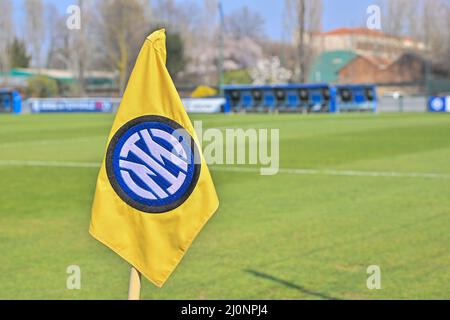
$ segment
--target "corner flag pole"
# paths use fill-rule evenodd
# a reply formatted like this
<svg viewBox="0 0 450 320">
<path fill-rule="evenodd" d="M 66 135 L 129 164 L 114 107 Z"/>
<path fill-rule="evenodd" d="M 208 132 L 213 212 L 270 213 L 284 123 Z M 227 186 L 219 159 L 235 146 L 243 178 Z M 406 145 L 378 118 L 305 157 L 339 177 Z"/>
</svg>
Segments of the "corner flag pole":
<svg viewBox="0 0 450 320">
<path fill-rule="evenodd" d="M 135 300 L 140 300 L 141 284 L 141 275 L 138 270 L 137 270 L 133 267 L 132 266 L 131 270 L 128 300 L 132 301 Z"/>
</svg>

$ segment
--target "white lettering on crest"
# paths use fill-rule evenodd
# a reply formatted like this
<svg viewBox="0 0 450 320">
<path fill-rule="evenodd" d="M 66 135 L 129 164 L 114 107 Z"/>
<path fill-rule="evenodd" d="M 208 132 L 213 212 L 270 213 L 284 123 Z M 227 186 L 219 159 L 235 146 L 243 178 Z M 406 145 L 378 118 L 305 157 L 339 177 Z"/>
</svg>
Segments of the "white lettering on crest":
<svg viewBox="0 0 450 320">
<path fill-rule="evenodd" d="M 151 132 L 153 136 L 167 141 L 172 147 L 175 153 L 171 152 L 159 144 L 153 139 L 148 130 L 142 130 L 138 133 L 134 133 L 124 144 L 120 152 L 121 159 L 119 163 L 122 177 L 126 184 L 136 195 L 148 200 L 164 199 L 176 193 L 184 183 L 188 169 L 187 156 L 186 152 L 178 140 L 168 133 L 157 129 L 152 129 Z M 181 170 L 176 177 L 165 168 L 166 161 L 169 161 Z M 154 179 L 158 174 L 171 185 L 165 191 Z M 129 172 L 134 173 L 149 189 L 144 189 L 135 182 Z M 142 164 L 133 162 L 128 159 L 130 152 L 143 162 Z M 148 153 L 140 148 L 137 144 L 141 140 L 141 136 L 147 148 Z"/>
</svg>

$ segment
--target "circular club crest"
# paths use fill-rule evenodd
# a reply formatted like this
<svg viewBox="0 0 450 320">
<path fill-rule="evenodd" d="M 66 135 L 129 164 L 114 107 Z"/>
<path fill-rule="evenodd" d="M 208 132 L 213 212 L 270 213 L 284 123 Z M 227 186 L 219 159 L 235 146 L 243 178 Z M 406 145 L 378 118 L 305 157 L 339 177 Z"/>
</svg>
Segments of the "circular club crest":
<svg viewBox="0 0 450 320">
<path fill-rule="evenodd" d="M 434 98 L 433 98 L 431 102 L 431 108 L 435 111 L 440 111 L 442 110 L 444 106 L 444 102 L 442 98 L 438 97 Z"/>
<path fill-rule="evenodd" d="M 106 158 L 106 169 L 109 180 L 113 188 L 122 200 L 135 209 L 148 213 L 163 213 L 173 210 L 185 202 L 195 188 L 199 178 L 201 167 L 198 150 L 193 139 L 182 126 L 170 119 L 159 116 L 143 116 L 129 122 L 119 129 L 112 139 L 109 145 Z"/>
</svg>

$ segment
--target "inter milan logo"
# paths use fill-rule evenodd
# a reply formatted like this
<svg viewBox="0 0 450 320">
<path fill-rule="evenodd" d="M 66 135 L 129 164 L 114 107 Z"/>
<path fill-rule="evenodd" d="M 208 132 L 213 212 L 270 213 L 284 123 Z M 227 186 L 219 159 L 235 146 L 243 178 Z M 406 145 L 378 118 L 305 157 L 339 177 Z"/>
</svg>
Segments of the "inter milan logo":
<svg viewBox="0 0 450 320">
<path fill-rule="evenodd" d="M 442 110 L 444 106 L 444 102 L 442 98 L 438 97 L 434 98 L 433 99 L 431 102 L 431 108 L 435 111 L 442 111 Z"/>
<path fill-rule="evenodd" d="M 198 158 L 198 150 L 192 137 L 177 123 L 165 117 L 153 116 L 145 116 L 133 120 L 122 127 L 111 140 L 106 157 L 106 166 L 108 177 L 114 189 L 121 199 L 134 208 L 147 213 L 163 213 L 173 210 L 185 202 L 192 192 L 197 184 L 201 168 Z"/>
</svg>

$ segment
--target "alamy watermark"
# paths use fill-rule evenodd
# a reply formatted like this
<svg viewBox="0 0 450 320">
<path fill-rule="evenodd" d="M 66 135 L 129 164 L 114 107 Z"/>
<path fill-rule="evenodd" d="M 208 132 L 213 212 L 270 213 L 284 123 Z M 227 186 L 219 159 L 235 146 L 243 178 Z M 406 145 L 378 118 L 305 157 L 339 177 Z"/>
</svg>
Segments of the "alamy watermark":
<svg viewBox="0 0 450 320">
<path fill-rule="evenodd" d="M 367 278 L 366 285 L 369 290 L 377 290 L 381 289 L 381 268 L 377 265 L 372 265 L 367 268 L 367 274 L 369 274 L 369 277 Z"/>
<path fill-rule="evenodd" d="M 233 128 L 220 129 L 214 128 L 204 129 L 202 121 L 194 121 L 194 128 L 200 141 L 199 141 L 205 160 L 208 165 L 250 165 L 259 167 L 261 175 L 275 175 L 279 172 L 280 154 L 280 129 L 249 128 L 251 129 Z"/>
<path fill-rule="evenodd" d="M 80 30 L 81 28 L 81 8 L 77 5 L 71 5 L 67 7 L 66 13 L 69 15 L 66 21 L 66 25 L 69 30 Z"/>
<path fill-rule="evenodd" d="M 71 265 L 67 267 L 66 272 L 68 274 L 66 282 L 66 288 L 69 290 L 81 290 L 81 268 L 77 265 Z"/>
<path fill-rule="evenodd" d="M 368 16 L 366 24 L 367 28 L 371 30 L 380 30 L 382 29 L 381 18 L 381 10 L 380 6 L 376 5 L 371 5 L 367 8 L 366 12 Z"/>
</svg>

